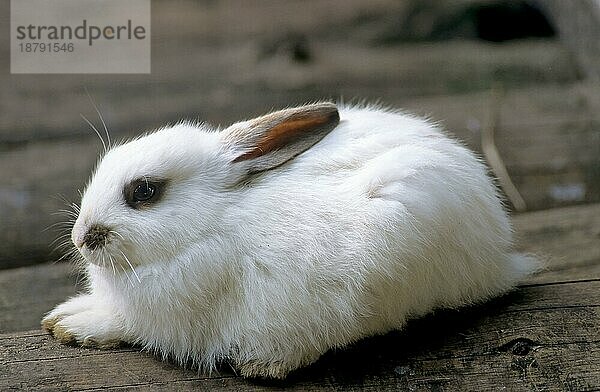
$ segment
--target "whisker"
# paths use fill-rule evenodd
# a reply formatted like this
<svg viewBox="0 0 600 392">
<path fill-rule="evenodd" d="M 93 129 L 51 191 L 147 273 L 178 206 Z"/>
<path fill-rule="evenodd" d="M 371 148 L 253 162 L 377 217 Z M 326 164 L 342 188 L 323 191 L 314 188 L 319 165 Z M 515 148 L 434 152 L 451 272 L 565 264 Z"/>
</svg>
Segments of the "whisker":
<svg viewBox="0 0 600 392">
<path fill-rule="evenodd" d="M 65 196 L 66 195 L 60 194 L 56 194 L 51 196 L 54 199 L 62 202 L 63 203 L 68 205 L 70 203 Z"/>
<path fill-rule="evenodd" d="M 78 217 L 80 208 L 77 204 L 70 201 L 62 194 L 53 196 L 57 199 L 62 201 L 69 209 L 61 209 L 52 213 L 53 216 L 60 216 L 64 219 L 47 226 L 43 231 L 56 230 L 59 235 L 48 245 L 51 249 L 50 254 L 58 253 L 57 258 L 53 260 L 54 265 L 64 260 L 68 260 L 73 264 L 76 269 L 81 270 L 85 264 L 85 259 L 71 241 L 71 231 Z"/>
<path fill-rule="evenodd" d="M 106 266 L 105 265 L 104 255 L 102 253 L 102 249 L 101 249 L 97 251 L 98 255 L 99 256 L 96 256 L 99 260 L 102 267 Z M 94 254 L 94 250 L 90 250 L 92 251 L 90 252 L 92 255 Z"/>
<path fill-rule="evenodd" d="M 75 223 L 76 219 L 71 217 L 67 217 L 66 219 L 62 220 L 48 226 L 49 228 L 61 225 L 72 225 Z"/>
<path fill-rule="evenodd" d="M 71 250 L 71 246 L 65 241 L 65 242 L 53 247 L 51 251 L 51 254 L 53 254 L 57 252 L 59 252 L 62 254 Z"/>
<path fill-rule="evenodd" d="M 52 248 L 51 253 L 53 254 L 59 251 L 61 251 L 62 254 L 63 252 L 63 257 L 60 258 L 62 259 L 69 255 L 65 255 L 64 252 L 70 252 L 71 248 L 70 244 L 66 241 Z"/>
<path fill-rule="evenodd" d="M 121 234 L 114 230 L 109 230 L 109 232 L 117 236 L 122 240 L 125 240 L 123 236 Z"/>
<path fill-rule="evenodd" d="M 58 229 L 62 230 L 64 229 L 68 229 L 72 227 L 74 223 L 74 221 L 60 221 L 62 222 L 57 222 L 48 226 L 41 231 L 46 232 L 53 229 Z"/>
<path fill-rule="evenodd" d="M 61 225 L 67 226 L 71 225 L 76 221 L 73 219 L 68 219 L 68 220 L 56 222 L 52 224 L 48 225 L 46 229 L 50 229 L 59 226 L 63 226 Z"/>
<path fill-rule="evenodd" d="M 80 207 L 78 204 L 71 201 L 67 199 L 64 195 L 60 194 L 54 196 L 55 199 L 58 199 L 63 202 L 66 206 L 70 207 L 73 211 L 78 213 L 80 211 Z"/>
<path fill-rule="evenodd" d="M 116 276 L 116 272 L 113 257 L 109 255 L 110 262 L 112 267 L 113 272 L 113 276 Z"/>
<path fill-rule="evenodd" d="M 54 215 L 58 215 L 58 216 L 62 215 L 66 215 L 71 217 L 75 219 L 78 217 L 78 214 L 74 211 L 62 209 L 59 210 L 51 214 Z"/>
<path fill-rule="evenodd" d="M 75 274 L 76 280 L 75 284 L 77 288 L 78 287 L 88 279 L 85 273 L 86 264 L 86 260 L 81 254 L 77 253 L 76 257 L 73 260 L 73 271 Z"/>
<path fill-rule="evenodd" d="M 126 277 L 132 287 L 135 287 L 134 283 L 130 278 L 128 273 L 125 269 L 121 264 L 118 264 L 121 269 L 122 269 L 123 273 Z"/>
<path fill-rule="evenodd" d="M 104 129 L 107 138 L 107 142 L 108 148 L 109 150 L 111 147 L 111 139 L 106 124 L 100 111 L 98 107 L 93 99 L 89 93 L 87 89 L 87 87 L 84 88 L 84 89 L 90 101 L 98 115 L 100 119 Z"/>
<path fill-rule="evenodd" d="M 72 249 L 62 255 L 61 257 L 54 261 L 55 264 L 66 259 L 67 258 L 71 257 L 75 258 L 75 259 L 71 261 L 76 262 L 81 261 L 74 257 L 76 257 L 78 253 L 76 249 Z"/>
<path fill-rule="evenodd" d="M 63 210 L 60 210 L 56 211 L 55 215 L 61 215 L 59 214 L 67 215 L 73 218 L 77 219 L 77 214 L 75 211 L 62 209 Z"/>
<path fill-rule="evenodd" d="M 141 281 L 137 273 L 133 267 L 131 263 L 127 257 L 124 253 L 124 252 L 119 249 L 119 251 L 121 254 L 125 259 L 127 263 L 131 269 L 131 270 L 137 279 L 140 284 L 141 282 Z"/>
<path fill-rule="evenodd" d="M 59 236 L 50 243 L 50 246 L 54 246 L 57 242 L 64 241 L 68 238 L 70 237 L 70 233 L 66 233 L 64 234 Z"/>
<path fill-rule="evenodd" d="M 105 153 L 108 151 L 107 148 L 106 144 L 100 133 L 97 129 L 84 115 L 80 113 L 80 115 L 94 131 L 101 141 Z"/>
</svg>

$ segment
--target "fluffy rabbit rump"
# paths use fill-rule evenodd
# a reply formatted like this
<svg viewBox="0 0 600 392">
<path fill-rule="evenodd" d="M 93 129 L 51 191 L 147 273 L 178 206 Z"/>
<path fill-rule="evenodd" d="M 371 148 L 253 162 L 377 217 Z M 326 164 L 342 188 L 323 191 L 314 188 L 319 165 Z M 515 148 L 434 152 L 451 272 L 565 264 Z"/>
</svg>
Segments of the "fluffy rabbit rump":
<svg viewBox="0 0 600 392">
<path fill-rule="evenodd" d="M 89 286 L 87 292 L 59 305 L 42 320 L 43 326 L 62 342 L 109 348 L 124 340 L 183 362 L 191 361 L 208 371 L 221 361 L 230 361 L 244 376 L 282 378 L 295 369 L 313 362 L 328 350 L 376 334 L 402 328 L 408 319 L 421 316 L 437 308 L 453 308 L 487 299 L 509 289 L 538 266 L 537 260 L 514 252 L 510 223 L 484 165 L 467 149 L 442 134 L 436 126 L 412 116 L 373 107 L 340 107 L 327 102 L 279 111 L 217 131 L 205 125 L 183 123 L 160 130 L 114 148 L 105 154 L 83 196 L 80 212 L 72 231 L 72 240 L 84 259 Z"/>
</svg>

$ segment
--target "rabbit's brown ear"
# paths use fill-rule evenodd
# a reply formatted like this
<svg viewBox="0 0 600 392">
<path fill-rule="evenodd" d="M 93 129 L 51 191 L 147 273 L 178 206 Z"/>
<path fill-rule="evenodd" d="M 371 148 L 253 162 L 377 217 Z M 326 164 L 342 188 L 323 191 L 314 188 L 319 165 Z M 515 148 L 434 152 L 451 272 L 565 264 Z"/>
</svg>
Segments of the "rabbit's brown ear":
<svg viewBox="0 0 600 392">
<path fill-rule="evenodd" d="M 337 126 L 339 122 L 339 113 L 334 103 L 318 103 L 274 112 L 258 118 L 234 124 L 223 131 L 223 140 L 235 150 L 237 155 L 232 161 L 233 163 L 244 162 L 249 173 L 254 173 L 270 169 L 282 164 L 310 148 Z"/>
</svg>

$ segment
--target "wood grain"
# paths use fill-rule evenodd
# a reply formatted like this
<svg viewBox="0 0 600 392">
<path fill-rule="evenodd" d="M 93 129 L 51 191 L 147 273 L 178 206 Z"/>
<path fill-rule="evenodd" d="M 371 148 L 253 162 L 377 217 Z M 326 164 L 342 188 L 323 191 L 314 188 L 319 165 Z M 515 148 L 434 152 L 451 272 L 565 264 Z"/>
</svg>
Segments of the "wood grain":
<svg viewBox="0 0 600 392">
<path fill-rule="evenodd" d="M 275 383 L 257 380 L 242 380 L 224 365 L 217 374 L 199 374 L 194 370 L 184 370 L 132 348 L 112 351 L 103 351 L 61 346 L 44 333 L 34 331 L 27 333 L 0 335 L 0 388 L 81 390 L 102 389 L 180 388 L 187 390 L 200 387 L 221 389 L 256 390 L 266 386 L 285 387 L 295 390 L 349 389 L 404 390 L 440 388 L 455 390 L 488 390 L 495 389 L 522 390 L 592 389 L 600 387 L 600 303 L 600 281 L 591 282 L 524 287 L 509 295 L 481 306 L 455 311 L 440 311 L 435 315 L 410 322 L 406 330 L 362 341 L 346 349 L 329 353 L 315 364 L 293 374 L 288 381 Z M 562 287 L 573 295 L 556 295 L 556 287 Z"/>
<path fill-rule="evenodd" d="M 546 12 L 550 19 L 559 30 L 561 39 L 569 45 L 577 57 L 587 77 L 600 83 L 600 0 L 580 0 L 576 2 L 567 2 L 559 0 L 536 0 L 536 3 Z"/>
<path fill-rule="evenodd" d="M 27 330 L 38 327 L 42 316 L 54 306 L 83 289 L 82 278 L 69 263 L 62 262 L 57 264 L 45 264 L 30 268 L 26 267 L 1 271 L 0 276 L 0 332 L 17 331 Z"/>
<path fill-rule="evenodd" d="M 382 0 L 358 1 L 319 0 L 311 2 L 266 0 L 259 3 L 230 0 L 200 2 L 155 0 L 153 4 L 152 34 L 153 72 L 149 75 L 10 75 L 5 61 L 0 66 L 0 268 L 0 390 L 179 390 L 416 391 L 495 390 L 524 391 L 600 391 L 600 203 L 518 214 L 514 219 L 520 249 L 544 258 L 548 269 L 526 280 L 516 291 L 486 303 L 457 310 L 445 310 L 408 323 L 405 330 L 367 339 L 325 355 L 315 364 L 292 374 L 285 382 L 240 379 L 225 363 L 217 373 L 207 374 L 181 368 L 134 347 L 103 351 L 62 346 L 38 329 L 42 314 L 83 288 L 69 264 L 62 263 L 1 270 L 17 266 L 57 259 L 62 253 L 51 253 L 49 244 L 60 233 L 43 229 L 63 219 L 52 214 L 65 206 L 61 198 L 76 201 L 102 146 L 78 115 L 96 116 L 83 88 L 88 88 L 102 111 L 114 139 L 132 136 L 186 117 L 224 125 L 278 108 L 329 98 L 376 100 L 431 117 L 478 152 L 481 130 L 492 109 L 498 113 L 495 143 L 519 192 L 532 210 L 600 201 L 600 91 L 598 83 L 597 15 L 570 1 L 536 0 L 556 21 L 563 39 L 521 40 L 499 44 L 477 41 L 473 31 L 455 31 L 462 39 L 431 42 L 436 24 L 470 8 L 475 1 L 425 2 L 433 19 L 418 37 L 409 31 L 411 18 L 422 17 L 411 1 Z M 9 34 L 0 35 L 0 56 L 9 59 Z M 0 24 L 9 25 L 9 1 L 0 3 Z M 503 90 L 501 101 L 494 103 L 488 91 L 492 88 Z M 299 44 L 305 56 L 300 62 L 294 53 Z M 598 0 L 581 0 L 587 5 L 598 4 Z M 483 7 L 492 0 L 476 0 Z"/>
<path fill-rule="evenodd" d="M 548 271 L 533 277 L 526 283 L 547 283 L 600 278 L 600 204 L 592 204 L 545 211 L 541 211 L 522 214 L 514 217 L 517 238 L 523 251 L 534 253 L 547 263 Z"/>
<path fill-rule="evenodd" d="M 514 219 L 522 250 L 546 254 L 548 270 L 528 280 L 516 290 L 504 296 L 479 305 L 456 310 L 441 310 L 421 319 L 410 321 L 404 330 L 363 340 L 346 348 L 329 352 L 313 365 L 294 373 L 284 382 L 241 379 L 225 363 L 216 374 L 202 374 L 192 369 L 187 370 L 159 359 L 134 347 L 105 351 L 62 346 L 41 331 L 13 332 L 37 327 L 42 313 L 76 291 L 68 264 L 44 265 L 0 272 L 0 321 L 4 334 L 0 334 L 0 389 L 41 390 L 184 390 L 203 389 L 256 391 L 261 390 L 397 390 L 404 391 L 437 390 L 509 390 L 513 391 L 548 390 L 588 391 L 600 388 L 600 261 L 597 248 L 600 231 L 600 204 L 520 214 Z M 40 289 L 32 289 L 28 282 L 34 282 Z"/>
</svg>

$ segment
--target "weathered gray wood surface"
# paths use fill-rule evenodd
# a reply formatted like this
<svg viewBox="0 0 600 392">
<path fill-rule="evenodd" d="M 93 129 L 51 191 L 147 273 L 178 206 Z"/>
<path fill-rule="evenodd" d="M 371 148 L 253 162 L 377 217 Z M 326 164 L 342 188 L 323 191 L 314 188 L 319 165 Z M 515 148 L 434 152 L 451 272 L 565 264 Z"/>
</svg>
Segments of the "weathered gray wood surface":
<svg viewBox="0 0 600 392">
<path fill-rule="evenodd" d="M 76 202 L 102 147 L 80 116 L 80 112 L 100 124 L 83 88 L 87 88 L 101 109 L 114 138 L 129 136 L 184 118 L 199 119 L 222 125 L 280 107 L 322 98 L 379 100 L 390 105 L 428 115 L 478 151 L 480 132 L 492 110 L 500 112 L 495 138 L 512 178 L 531 210 L 600 200 L 600 87 L 583 79 L 581 69 L 568 48 L 556 39 L 528 39 L 499 44 L 477 40 L 473 31 L 450 31 L 449 40 L 431 41 L 433 32 L 420 31 L 418 37 L 403 28 L 423 2 L 430 15 L 429 28 L 465 11 L 469 7 L 493 2 L 489 0 L 431 1 L 345 0 L 342 7 L 336 0 L 292 1 L 265 0 L 258 2 L 216 1 L 153 1 L 152 38 L 153 67 L 151 75 L 12 75 L 4 67 L 0 73 L 0 238 L 0 269 L 57 259 L 60 254 L 48 254 L 57 232 L 44 229 L 62 219 L 52 213 L 64 207 L 61 196 Z M 499 85 L 507 92 L 499 102 L 490 101 L 490 87 Z M 8 1 L 0 3 L 0 24 L 9 24 Z M 0 57 L 8 58 L 8 34 L 0 38 Z"/>
<path fill-rule="evenodd" d="M 548 12 L 550 18 L 558 28 L 561 37 L 572 49 L 578 58 L 583 70 L 588 78 L 600 81 L 600 0 L 580 0 L 574 1 L 552 0 L 537 0 L 537 2 L 542 8 Z"/>
<path fill-rule="evenodd" d="M 348 389 L 395 390 L 429 390 L 441 387 L 445 390 L 591 390 L 600 388 L 599 295 L 600 283 L 596 281 L 529 287 L 486 305 L 457 312 L 443 312 L 411 323 L 405 331 L 363 341 L 347 349 L 328 354 L 314 365 L 295 374 L 285 383 L 268 384 L 298 390 Z M 183 389 L 206 388 L 250 390 L 260 389 L 265 383 L 240 379 L 225 367 L 214 375 L 203 375 L 191 370 L 183 370 L 134 349 L 127 349 L 107 352 L 60 346 L 45 333 L 33 332 L 0 336 L 0 356 L 3 362 L 0 371 L 0 387 L 6 389 L 14 387 L 26 390 L 139 389 L 151 387 L 166 389 Z"/>
<path fill-rule="evenodd" d="M 42 316 L 55 305 L 74 295 L 79 290 L 83 289 L 83 280 L 72 265 L 65 262 L 55 264 L 44 264 L 32 267 L 25 267 L 0 271 L 0 332 L 30 330 L 38 327 Z"/>
<path fill-rule="evenodd" d="M 551 391 L 558 390 L 583 391 L 600 389 L 600 204 L 521 214 L 515 217 L 515 224 L 522 249 L 540 254 L 547 260 L 548 270 L 534 277 L 506 296 L 481 305 L 454 311 L 440 311 L 423 319 L 411 321 L 405 330 L 362 341 L 346 349 L 328 353 L 314 365 L 293 374 L 289 380 L 279 383 L 240 379 L 225 364 L 219 372 L 211 375 L 199 374 L 193 370 L 184 370 L 131 347 L 113 351 L 102 351 L 61 346 L 41 331 L 4 333 L 0 335 L 0 391 L 12 388 L 27 390 L 123 390 L 152 388 L 159 390 L 210 388 L 221 390 L 256 390 L 285 388 L 295 390 L 478 390 Z M 0 272 L 0 325 L 9 326 L 4 332 L 36 327 L 41 314 L 67 295 L 75 292 L 66 265 L 43 265 Z M 36 314 L 33 318 L 19 304 Z"/>
<path fill-rule="evenodd" d="M 564 25 L 574 18 L 558 8 L 599 1 L 538 0 L 552 5 L 565 41 L 550 39 L 516 41 L 499 45 L 478 41 L 470 20 L 447 31 L 450 40 L 434 42 L 440 23 L 493 0 L 434 1 L 358 0 L 317 0 L 313 2 L 268 0 L 247 3 L 230 0 L 199 2 L 154 0 L 152 30 L 153 71 L 151 75 L 9 75 L 6 60 L 0 68 L 0 269 L 60 257 L 60 253 L 49 254 L 49 244 L 58 233 L 42 229 L 61 219 L 51 214 L 64 206 L 59 195 L 75 202 L 101 147 L 78 114 L 82 113 L 94 120 L 95 113 L 84 91 L 85 86 L 99 105 L 115 139 L 132 135 L 183 118 L 196 118 L 221 125 L 277 107 L 323 98 L 378 100 L 433 117 L 478 152 L 481 132 L 492 110 L 497 112 L 496 141 L 512 178 L 532 210 L 600 200 L 600 84 L 584 77 L 597 73 L 598 41 L 582 33 L 585 23 L 595 35 L 599 26 L 588 23 L 594 15 L 579 12 L 584 23 Z M 548 261 L 548 270 L 527 280 L 517 291 L 485 304 L 457 311 L 444 311 L 410 322 L 406 330 L 367 340 L 330 354 L 282 384 L 243 380 L 225 366 L 218 374 L 204 375 L 178 368 L 132 347 L 108 352 L 61 346 L 37 329 L 41 315 L 82 287 L 68 263 L 50 264 L 0 271 L 0 390 L 212 389 L 373 390 L 600 390 L 600 204 L 522 214 L 514 218 L 522 249 L 538 253 Z M 0 57 L 8 60 L 8 34 L 0 35 Z M 0 24 L 8 26 L 8 1 L 0 3 Z M 498 101 L 491 101 L 489 88 L 498 87 L 506 92 Z M 413 22 L 421 25 L 421 31 L 410 31 Z"/>
<path fill-rule="evenodd" d="M 503 45 L 478 40 L 426 41 L 407 42 L 400 39 L 382 45 L 387 30 L 396 28 L 418 1 L 379 0 L 375 1 L 346 0 L 343 7 L 335 0 L 313 0 L 308 7 L 301 1 L 284 2 L 267 0 L 245 4 L 234 1 L 203 2 L 159 0 L 153 3 L 152 36 L 152 73 L 147 75 L 14 75 L 7 72 L 0 73 L 0 141 L 10 146 L 43 139 L 68 138 L 91 134 L 78 113 L 92 117 L 95 113 L 84 91 L 86 87 L 100 105 L 114 133 L 118 135 L 137 132 L 188 116 L 219 124 L 263 112 L 271 107 L 330 97 L 377 99 L 390 95 L 401 97 L 456 94 L 489 89 L 496 82 L 508 88 L 520 88 L 548 84 L 570 84 L 581 79 L 578 67 L 567 47 L 552 39 L 534 39 L 518 41 Z M 469 3 L 482 1 L 462 0 L 433 6 L 451 13 Z M 8 25 L 8 3 L 0 4 L 0 23 Z M 0 37 L 0 54 L 8 54 L 8 36 Z M 293 49 L 300 44 L 307 58 L 298 59 Z"/>
</svg>

